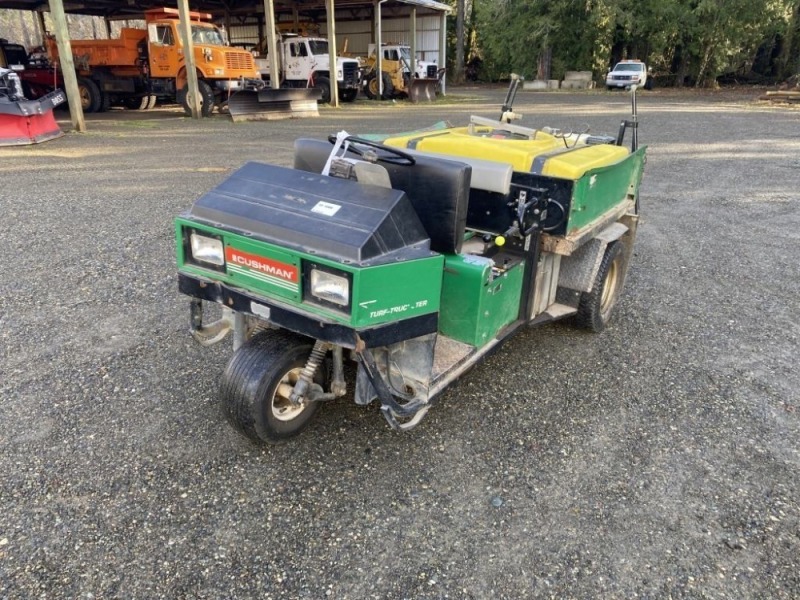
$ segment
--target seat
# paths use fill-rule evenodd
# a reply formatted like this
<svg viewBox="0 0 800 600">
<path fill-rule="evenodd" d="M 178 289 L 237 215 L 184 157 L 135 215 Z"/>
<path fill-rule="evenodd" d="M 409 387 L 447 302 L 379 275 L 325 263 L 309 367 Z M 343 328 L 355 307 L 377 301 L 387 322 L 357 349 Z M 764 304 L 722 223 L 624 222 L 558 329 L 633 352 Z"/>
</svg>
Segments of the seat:
<svg viewBox="0 0 800 600">
<path fill-rule="evenodd" d="M 468 165 L 457 161 L 417 154 L 414 166 L 381 162 L 388 172 L 393 189 L 405 192 L 430 238 L 432 251 L 449 254 L 460 252 L 465 232 L 472 168 Z M 310 172 L 321 173 L 333 147 L 329 142 L 318 140 L 302 138 L 295 141 L 294 168 Z M 358 154 L 347 152 L 348 158 L 359 159 Z"/>
</svg>

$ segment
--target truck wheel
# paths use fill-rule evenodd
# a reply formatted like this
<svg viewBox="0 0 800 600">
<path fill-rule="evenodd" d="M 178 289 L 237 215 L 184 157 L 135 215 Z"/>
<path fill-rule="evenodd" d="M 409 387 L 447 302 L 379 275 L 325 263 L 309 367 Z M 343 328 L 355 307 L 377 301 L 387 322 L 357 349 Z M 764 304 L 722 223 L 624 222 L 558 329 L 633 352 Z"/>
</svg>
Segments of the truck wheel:
<svg viewBox="0 0 800 600">
<path fill-rule="evenodd" d="M 325 104 L 330 104 L 332 96 L 331 89 L 331 83 L 328 77 L 321 76 L 315 78 L 314 83 L 314 88 L 321 90 L 321 97 L 318 103 Z"/>
<path fill-rule="evenodd" d="M 78 78 L 78 86 L 80 101 L 83 112 L 88 113 L 94 113 L 101 109 L 103 99 L 100 90 L 93 80 L 86 78 Z"/>
<path fill-rule="evenodd" d="M 318 409 L 318 402 L 309 402 L 297 407 L 289 401 L 289 395 L 313 348 L 313 340 L 286 332 L 270 330 L 260 333 L 243 344 L 230 360 L 222 377 L 220 392 L 223 410 L 228 421 L 243 434 L 255 441 L 277 443 L 296 435 L 304 429 Z M 323 365 L 316 372 L 315 382 L 322 385 L 324 381 Z"/>
<path fill-rule="evenodd" d="M 581 293 L 575 321 L 578 326 L 596 332 L 602 331 L 609 322 L 612 310 L 620 294 L 624 278 L 624 243 L 619 240 L 608 245 L 592 288 L 591 292 Z"/>
<path fill-rule="evenodd" d="M 216 101 L 214 93 L 210 85 L 202 80 L 198 80 L 198 90 L 200 95 L 201 113 L 201 117 L 209 117 L 212 113 Z M 187 116 L 191 116 L 191 109 L 188 100 L 188 83 L 180 91 L 178 95 L 178 102 L 182 105 Z"/>
<path fill-rule="evenodd" d="M 355 101 L 358 93 L 358 89 L 350 89 L 342 91 L 341 96 L 341 101 L 349 103 Z"/>
</svg>

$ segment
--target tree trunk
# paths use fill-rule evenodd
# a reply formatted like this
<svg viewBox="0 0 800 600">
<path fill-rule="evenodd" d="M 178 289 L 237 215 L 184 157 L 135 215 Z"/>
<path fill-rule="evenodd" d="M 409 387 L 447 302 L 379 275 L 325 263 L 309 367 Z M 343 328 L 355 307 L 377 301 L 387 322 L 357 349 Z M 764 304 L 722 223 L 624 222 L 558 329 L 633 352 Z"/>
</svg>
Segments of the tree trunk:
<svg viewBox="0 0 800 600">
<path fill-rule="evenodd" d="M 783 47 L 776 66 L 776 71 L 782 79 L 786 79 L 800 73 L 800 1 L 797 1 L 787 24 L 783 40 Z"/>
<path fill-rule="evenodd" d="M 457 0 L 456 29 L 456 58 L 455 73 L 453 79 L 455 83 L 462 83 L 464 78 L 465 62 L 464 54 L 465 42 L 465 26 L 466 0 Z"/>
<path fill-rule="evenodd" d="M 548 45 L 541 50 L 539 56 L 537 74 L 537 79 L 545 81 L 551 79 L 552 48 Z"/>
</svg>

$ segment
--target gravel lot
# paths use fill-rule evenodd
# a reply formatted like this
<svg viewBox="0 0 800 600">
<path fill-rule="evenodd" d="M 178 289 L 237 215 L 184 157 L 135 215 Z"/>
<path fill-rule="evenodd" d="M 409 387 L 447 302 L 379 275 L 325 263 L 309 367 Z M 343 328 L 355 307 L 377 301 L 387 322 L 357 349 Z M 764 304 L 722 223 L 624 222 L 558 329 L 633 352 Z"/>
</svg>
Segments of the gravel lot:
<svg viewBox="0 0 800 600">
<path fill-rule="evenodd" d="M 651 146 L 642 191 L 643 219 L 630 276 L 612 327 L 598 336 L 558 324 L 526 331 L 448 390 L 418 428 L 404 435 L 389 430 L 375 406 L 360 409 L 347 398 L 324 406 L 306 434 L 280 447 L 255 446 L 228 427 L 215 400 L 218 377 L 231 353 L 229 343 L 203 350 L 187 334 L 188 302 L 176 289 L 172 218 L 248 159 L 289 165 L 296 136 L 323 137 L 342 128 L 355 132 L 400 131 L 446 119 L 463 124 L 471 113 L 497 117 L 503 89 L 459 89 L 457 104 L 425 107 L 360 102 L 339 110 L 323 109 L 319 119 L 234 125 L 221 115 L 196 124 L 176 111 L 114 112 L 88 119 L 90 131 L 38 146 L 0 150 L 2 255 L 0 281 L 0 598 L 797 598 L 800 594 L 800 380 L 798 372 L 800 273 L 800 111 L 751 103 L 751 95 L 654 92 L 641 95 L 641 141 Z M 625 93 L 520 94 L 516 106 L 524 123 L 613 133 L 629 108 Z"/>
</svg>

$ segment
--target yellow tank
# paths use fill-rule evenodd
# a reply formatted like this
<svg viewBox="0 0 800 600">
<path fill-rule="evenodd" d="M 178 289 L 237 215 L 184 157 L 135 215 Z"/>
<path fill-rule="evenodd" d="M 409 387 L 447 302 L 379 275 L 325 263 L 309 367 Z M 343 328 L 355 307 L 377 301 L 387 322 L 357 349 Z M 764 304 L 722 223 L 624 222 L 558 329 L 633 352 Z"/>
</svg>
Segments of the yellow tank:
<svg viewBox="0 0 800 600">
<path fill-rule="evenodd" d="M 553 177 L 576 180 L 583 176 L 588 170 L 613 164 L 625 158 L 629 152 L 625 147 L 606 144 L 568 148 L 563 139 L 543 132 L 536 132 L 534 139 L 518 139 L 508 132 L 487 127 L 463 127 L 421 133 L 417 132 L 386 139 L 384 143 L 390 146 L 459 157 L 482 159 L 511 165 L 514 171 L 533 172 Z"/>
</svg>

